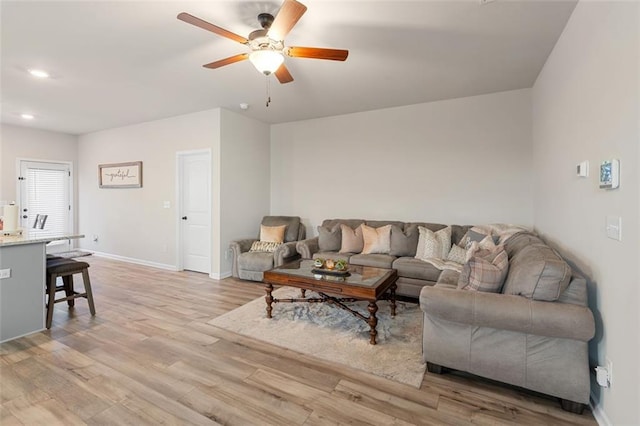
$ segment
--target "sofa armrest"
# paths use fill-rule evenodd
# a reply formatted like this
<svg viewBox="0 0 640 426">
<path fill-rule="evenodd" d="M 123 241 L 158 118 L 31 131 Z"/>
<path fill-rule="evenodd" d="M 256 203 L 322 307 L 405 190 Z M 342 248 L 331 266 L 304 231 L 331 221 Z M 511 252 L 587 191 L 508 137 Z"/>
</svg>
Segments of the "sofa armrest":
<svg viewBox="0 0 640 426">
<path fill-rule="evenodd" d="M 293 241 L 288 243 L 280 244 L 274 252 L 274 267 L 279 267 L 291 259 L 289 258 L 296 257 L 298 254 L 296 248 L 297 241 Z"/>
<path fill-rule="evenodd" d="M 296 247 L 297 252 L 301 255 L 302 258 L 309 259 L 313 258 L 313 254 L 319 252 L 318 237 L 307 239 L 297 242 Z"/>
<path fill-rule="evenodd" d="M 428 316 L 435 317 L 452 322 L 550 337 L 572 339 L 588 342 L 595 335 L 595 325 L 593 315 L 589 308 L 567 303 L 530 300 L 521 296 L 479 292 L 437 287 L 424 287 L 420 294 L 420 308 Z"/>
<path fill-rule="evenodd" d="M 251 246 L 257 239 L 244 239 L 232 241 L 230 243 L 230 248 L 232 252 L 232 276 L 238 278 L 238 258 L 241 254 L 250 250 Z"/>
</svg>

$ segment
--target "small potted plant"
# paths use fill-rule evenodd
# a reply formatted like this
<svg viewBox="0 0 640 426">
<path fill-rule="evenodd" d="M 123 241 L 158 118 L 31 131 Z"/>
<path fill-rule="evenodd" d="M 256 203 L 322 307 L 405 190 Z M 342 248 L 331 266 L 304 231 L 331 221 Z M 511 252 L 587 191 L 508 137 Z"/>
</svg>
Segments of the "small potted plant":
<svg viewBox="0 0 640 426">
<path fill-rule="evenodd" d="M 345 260 L 342 259 L 335 262 L 335 269 L 338 271 L 344 271 L 347 269 L 347 265 L 348 265 L 346 260 Z"/>
<path fill-rule="evenodd" d="M 325 263 L 324 259 L 320 258 L 316 258 L 314 261 L 314 267 L 317 268 L 323 268 L 323 267 Z"/>
</svg>

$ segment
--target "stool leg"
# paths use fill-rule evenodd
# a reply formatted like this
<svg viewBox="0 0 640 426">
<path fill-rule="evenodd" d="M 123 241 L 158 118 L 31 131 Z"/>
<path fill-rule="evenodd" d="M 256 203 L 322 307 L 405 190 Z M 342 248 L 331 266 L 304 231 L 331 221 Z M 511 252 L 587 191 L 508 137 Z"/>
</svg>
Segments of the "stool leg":
<svg viewBox="0 0 640 426">
<path fill-rule="evenodd" d="M 50 330 L 52 323 L 52 318 L 55 300 L 56 285 L 57 275 L 52 274 L 49 277 L 48 290 L 47 315 L 46 324 L 46 328 Z"/>
<path fill-rule="evenodd" d="M 63 277 L 64 289 L 66 297 L 69 297 L 74 295 L 74 288 L 73 275 L 68 275 Z M 67 303 L 69 307 L 74 307 L 76 301 L 72 298 L 67 300 Z"/>
<path fill-rule="evenodd" d="M 87 300 L 89 305 L 90 311 L 92 316 L 95 316 L 95 309 L 90 280 L 87 267 L 82 271 L 83 281 L 84 285 L 86 294 L 87 294 Z"/>
</svg>

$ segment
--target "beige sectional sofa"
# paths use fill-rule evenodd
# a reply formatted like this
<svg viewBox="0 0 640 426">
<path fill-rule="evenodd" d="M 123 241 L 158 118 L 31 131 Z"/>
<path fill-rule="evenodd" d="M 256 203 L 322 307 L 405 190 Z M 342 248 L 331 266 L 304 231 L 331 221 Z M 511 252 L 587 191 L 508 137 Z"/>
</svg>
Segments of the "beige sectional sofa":
<svg viewBox="0 0 640 426">
<path fill-rule="evenodd" d="M 301 241 L 296 244 L 296 249 L 302 258 L 321 258 L 344 259 L 352 264 L 397 269 L 399 278 L 397 282 L 397 295 L 418 298 L 421 290 L 425 286 L 434 286 L 442 271 L 430 264 L 415 258 L 419 236 L 418 227 L 423 226 L 433 231 L 437 231 L 448 226 L 443 224 L 416 222 L 386 221 L 355 219 L 326 219 L 319 228 L 319 232 L 323 235 Z M 341 242 L 340 224 L 346 225 L 353 229 L 363 224 L 376 228 L 387 225 L 392 225 L 391 232 L 391 249 L 389 254 L 339 253 Z M 452 225 L 452 243 L 458 243 L 471 226 Z"/>
<path fill-rule="evenodd" d="M 446 226 L 441 224 L 332 219 L 324 221 L 318 232 L 326 235 L 297 242 L 296 248 L 303 258 L 347 258 L 349 263 L 398 269 L 398 295 L 418 297 L 424 317 L 423 334 L 423 357 L 430 372 L 440 373 L 448 368 L 463 371 L 558 397 L 566 411 L 580 412 L 589 401 L 590 387 L 588 356 L 588 343 L 595 333 L 594 317 L 587 304 L 587 281 L 578 274 L 553 250 L 532 232 L 519 232 L 501 241 L 509 259 L 509 266 L 504 284 L 498 294 L 457 288 L 461 272 L 439 269 L 427 262 L 414 258 L 418 239 L 418 225 L 436 231 Z M 340 223 L 355 228 L 362 223 L 375 227 L 392 224 L 390 254 L 368 254 L 338 253 L 337 235 L 329 235 Z M 455 244 L 461 240 L 470 227 L 453 225 L 451 241 Z"/>
<path fill-rule="evenodd" d="M 459 290 L 457 285 L 459 273 L 445 270 L 434 287 L 425 287 L 420 293 L 420 306 L 424 313 L 423 332 L 423 357 L 430 372 L 440 373 L 445 366 L 558 397 L 566 411 L 580 412 L 589 401 L 590 383 L 588 360 L 588 343 L 596 333 L 593 315 L 587 304 L 587 281 L 570 268 L 568 264 L 539 238 L 531 233 L 521 233 L 513 236 L 504 243 L 510 261 L 507 278 L 500 294 Z"/>
</svg>

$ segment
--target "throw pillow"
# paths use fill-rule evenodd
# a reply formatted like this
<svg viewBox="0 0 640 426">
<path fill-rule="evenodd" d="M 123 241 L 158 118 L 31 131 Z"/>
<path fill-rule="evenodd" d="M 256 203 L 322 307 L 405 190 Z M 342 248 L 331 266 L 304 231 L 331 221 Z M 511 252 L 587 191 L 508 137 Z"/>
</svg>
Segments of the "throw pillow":
<svg viewBox="0 0 640 426">
<path fill-rule="evenodd" d="M 362 225 L 357 227 L 355 230 L 348 226 L 343 224 L 340 225 L 342 238 L 341 242 L 340 253 L 358 253 L 362 252 L 364 245 L 364 241 L 362 231 Z"/>
<path fill-rule="evenodd" d="M 483 257 L 478 253 L 471 258 L 463 267 L 458 282 L 458 288 L 471 291 L 491 292 L 496 293 L 500 291 L 506 277 L 509 265 L 507 253 L 502 249 L 491 252 L 489 252 Z"/>
<path fill-rule="evenodd" d="M 318 226 L 319 239 L 318 242 L 319 250 L 323 252 L 332 251 L 339 251 L 341 246 L 341 231 L 340 224 L 336 224 L 331 228 L 324 227 L 322 226 Z"/>
<path fill-rule="evenodd" d="M 364 242 L 364 246 L 362 252 L 364 254 L 372 254 L 377 253 L 384 254 L 388 254 L 390 250 L 390 245 L 391 225 L 386 225 L 378 228 L 374 228 L 363 224 L 361 226 Z"/>
<path fill-rule="evenodd" d="M 416 252 L 418 244 L 419 235 L 418 226 L 414 224 L 412 225 L 407 225 L 404 231 L 398 225 L 392 225 L 391 232 L 391 244 L 390 255 L 400 257 L 407 256 L 412 257 L 416 256 Z"/>
<path fill-rule="evenodd" d="M 480 227 L 473 227 L 467 231 L 467 232 L 460 241 L 459 245 L 468 249 L 472 242 L 479 242 L 483 240 L 488 236 L 490 236 L 495 244 L 497 244 L 499 239 L 499 235 L 492 235 L 490 230 L 486 230 Z"/>
<path fill-rule="evenodd" d="M 252 252 L 273 252 L 283 243 L 279 242 L 257 241 L 256 241 L 252 244 L 252 245 L 249 251 Z"/>
<path fill-rule="evenodd" d="M 447 260 L 462 264 L 466 263 L 468 261 L 467 256 L 467 250 L 457 245 L 453 244 L 447 256 Z"/>
<path fill-rule="evenodd" d="M 260 236 L 260 241 L 281 243 L 284 242 L 284 238 L 285 232 L 287 225 L 273 226 L 269 226 L 261 225 Z"/>
<path fill-rule="evenodd" d="M 451 227 L 448 226 L 438 231 L 434 232 L 425 227 L 419 226 L 419 238 L 416 258 L 423 260 L 431 258 L 446 259 L 451 247 Z"/>
</svg>

